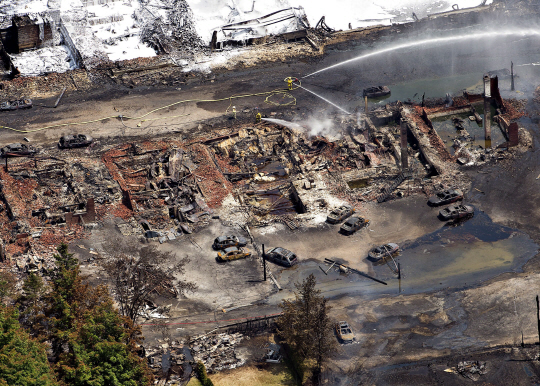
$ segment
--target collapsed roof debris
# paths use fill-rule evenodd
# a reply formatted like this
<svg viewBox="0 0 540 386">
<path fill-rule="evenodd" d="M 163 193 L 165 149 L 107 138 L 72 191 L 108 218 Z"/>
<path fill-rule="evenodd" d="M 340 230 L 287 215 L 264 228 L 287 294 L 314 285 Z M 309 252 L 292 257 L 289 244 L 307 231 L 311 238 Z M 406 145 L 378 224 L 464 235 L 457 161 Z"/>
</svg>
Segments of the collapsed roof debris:
<svg viewBox="0 0 540 386">
<path fill-rule="evenodd" d="M 309 24 L 303 7 L 295 8 L 291 7 L 273 12 L 269 14 L 252 19 L 224 25 L 214 31 L 211 44 L 214 47 L 218 45 L 222 47 L 224 43 L 229 42 L 237 43 L 239 42 L 245 44 L 251 40 L 262 37 L 287 33 L 309 28 Z"/>
<path fill-rule="evenodd" d="M 184 0 L 163 0 L 152 2 L 140 9 L 140 15 L 136 17 L 143 23 L 141 34 L 141 41 L 146 43 L 160 53 L 171 53 L 180 58 L 184 57 L 191 57 L 194 52 L 203 50 L 206 45 L 196 33 L 193 22 L 193 15 L 188 3 Z M 167 11 L 165 16 L 155 13 L 156 6 Z"/>
</svg>

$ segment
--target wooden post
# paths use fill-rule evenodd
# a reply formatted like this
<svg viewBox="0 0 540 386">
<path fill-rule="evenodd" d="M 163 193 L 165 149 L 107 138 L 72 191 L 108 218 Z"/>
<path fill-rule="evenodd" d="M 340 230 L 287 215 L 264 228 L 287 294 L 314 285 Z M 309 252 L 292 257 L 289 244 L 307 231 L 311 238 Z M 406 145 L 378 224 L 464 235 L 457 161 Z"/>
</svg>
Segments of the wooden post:
<svg viewBox="0 0 540 386">
<path fill-rule="evenodd" d="M 367 115 L 369 110 L 368 109 L 368 98 L 367 96 L 363 97 L 365 98 L 365 114 Z"/>
</svg>

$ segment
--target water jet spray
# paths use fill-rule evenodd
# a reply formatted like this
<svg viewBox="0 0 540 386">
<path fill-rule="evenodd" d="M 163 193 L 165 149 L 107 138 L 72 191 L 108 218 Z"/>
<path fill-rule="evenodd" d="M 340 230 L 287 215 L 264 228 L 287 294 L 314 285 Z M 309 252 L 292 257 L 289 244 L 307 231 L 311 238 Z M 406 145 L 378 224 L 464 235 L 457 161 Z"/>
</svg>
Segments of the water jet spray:
<svg viewBox="0 0 540 386">
<path fill-rule="evenodd" d="M 299 85 L 297 86 L 307 91 L 323 100 L 328 103 L 342 111 L 348 115 L 352 114 L 348 112 L 339 106 L 325 98 L 318 94 L 304 87 L 304 86 Z"/>
<path fill-rule="evenodd" d="M 529 36 L 540 35 L 540 30 L 526 29 L 527 30 L 511 31 L 490 31 L 476 34 L 466 35 L 459 35 L 446 37 L 427 39 L 406 43 L 400 45 L 394 46 L 379 50 L 350 59 L 344 61 L 319 70 L 304 76 L 301 79 L 313 76 L 321 72 L 360 60 L 365 59 L 389 52 L 400 50 L 406 48 L 410 48 L 430 44 L 439 44 L 448 43 L 461 40 L 472 40 L 492 37 L 517 35 L 522 36 Z"/>
</svg>

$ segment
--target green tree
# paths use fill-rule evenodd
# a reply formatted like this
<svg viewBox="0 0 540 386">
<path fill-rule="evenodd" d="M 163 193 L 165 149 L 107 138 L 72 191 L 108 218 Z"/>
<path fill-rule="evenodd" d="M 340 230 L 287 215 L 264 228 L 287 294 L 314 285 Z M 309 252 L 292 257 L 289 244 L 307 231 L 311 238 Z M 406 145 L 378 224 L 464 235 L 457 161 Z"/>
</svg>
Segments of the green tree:
<svg viewBox="0 0 540 386">
<path fill-rule="evenodd" d="M 42 278 L 34 273 L 30 273 L 25 280 L 23 284 L 23 292 L 17 301 L 20 312 L 20 323 L 29 331 L 32 336 L 37 337 L 45 334 L 44 328 L 46 327 L 46 323 L 43 306 L 43 298 L 46 293 L 46 287 Z"/>
<path fill-rule="evenodd" d="M 203 386 L 214 386 L 213 383 L 209 377 L 208 379 L 207 372 L 205 366 L 203 362 L 199 361 L 196 366 L 196 371 L 198 378 L 200 382 Z"/>
<path fill-rule="evenodd" d="M 15 292 L 16 279 L 15 275 L 8 271 L 2 270 L 0 273 L 0 304 L 4 304 L 6 298 L 12 297 Z"/>
<path fill-rule="evenodd" d="M 46 313 L 49 317 L 50 327 L 49 336 L 56 362 L 55 369 L 61 382 L 71 386 L 103 386 L 108 385 L 129 386 L 150 385 L 153 381 L 145 360 L 136 356 L 137 346 L 142 340 L 140 328 L 134 326 L 131 320 L 120 315 L 116 309 L 106 287 L 102 286 L 92 287 L 83 282 L 76 259 L 72 258 L 65 246 L 61 245 L 58 249 L 59 254 L 55 256 L 57 268 L 50 273 L 51 281 L 51 292 L 47 296 L 47 308 Z"/>
<path fill-rule="evenodd" d="M 315 306 L 314 317 L 312 326 L 313 349 L 312 353 L 316 363 L 316 370 L 315 375 L 321 374 L 322 367 L 326 359 L 335 351 L 337 346 L 335 338 L 333 335 L 332 330 L 334 323 L 329 317 L 329 312 L 330 308 L 327 303 L 327 299 L 323 297 Z"/>
<path fill-rule="evenodd" d="M 18 321 L 18 314 L 17 310 L 0 305 L 0 386 L 53 386 L 58 384 L 50 367 L 47 358 L 45 345 L 31 338 L 21 327 Z"/>
<path fill-rule="evenodd" d="M 335 351 L 336 345 L 332 332 L 333 323 L 329 317 L 329 307 L 326 300 L 316 288 L 316 280 L 314 275 L 310 274 L 303 282 L 295 284 L 297 290 L 293 300 L 283 300 L 281 306 L 283 312 L 277 322 L 279 334 L 288 344 L 303 364 L 306 359 L 314 359 L 316 363 L 315 375 L 321 372 L 324 361 Z"/>
</svg>

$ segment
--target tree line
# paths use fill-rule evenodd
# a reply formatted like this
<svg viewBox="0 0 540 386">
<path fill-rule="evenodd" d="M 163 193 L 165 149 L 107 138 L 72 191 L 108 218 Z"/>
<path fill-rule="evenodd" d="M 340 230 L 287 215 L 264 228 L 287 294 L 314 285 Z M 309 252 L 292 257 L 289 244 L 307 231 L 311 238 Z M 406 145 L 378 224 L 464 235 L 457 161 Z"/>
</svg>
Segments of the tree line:
<svg viewBox="0 0 540 386">
<path fill-rule="evenodd" d="M 127 251 L 120 248 L 110 260 L 110 274 L 125 281 L 120 300 L 122 314 L 116 307 L 105 285 L 90 286 L 81 274 L 78 262 L 69 251 L 64 243 L 57 248 L 58 253 L 54 255 L 55 268 L 46 273 L 48 281 L 33 273 L 29 273 L 24 281 L 21 294 L 16 296 L 14 276 L 4 272 L 0 278 L 0 386 L 53 386 L 58 385 L 91 386 L 111 385 L 126 386 L 144 386 L 153 384 L 154 380 L 144 355 L 139 355 L 143 338 L 140 327 L 135 324 L 143 303 L 152 299 L 155 294 L 146 287 L 156 288 L 157 282 L 143 274 L 144 268 L 162 282 L 164 275 L 172 275 L 171 271 L 162 271 L 149 260 L 154 251 L 148 249 L 129 258 Z M 173 256 L 157 253 L 158 262 L 163 262 Z M 131 263 L 120 266 L 119 260 Z"/>
</svg>

